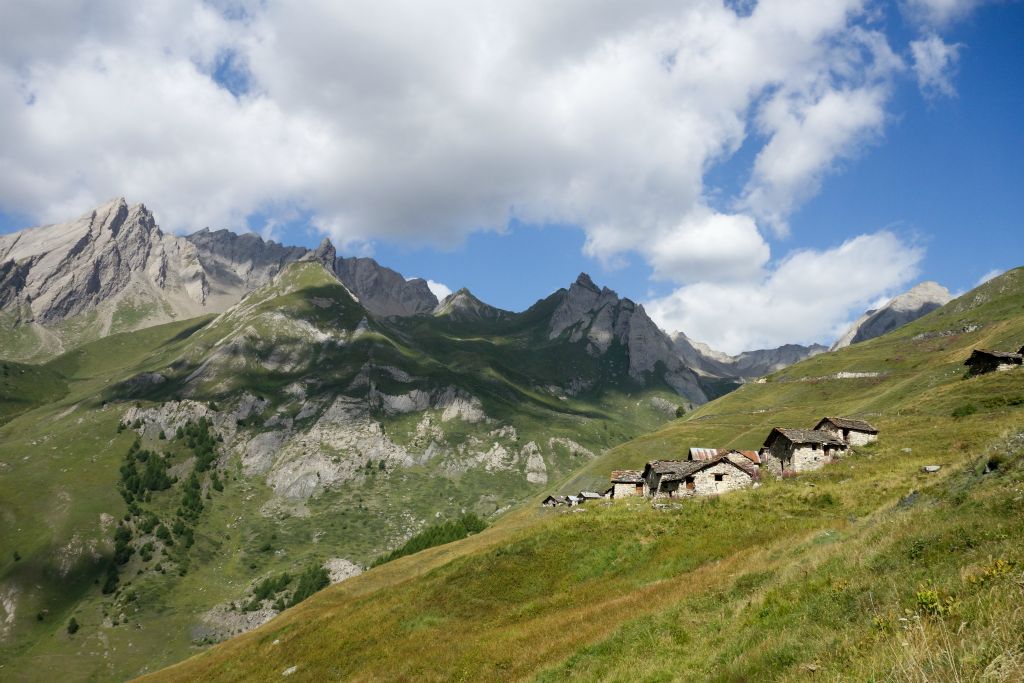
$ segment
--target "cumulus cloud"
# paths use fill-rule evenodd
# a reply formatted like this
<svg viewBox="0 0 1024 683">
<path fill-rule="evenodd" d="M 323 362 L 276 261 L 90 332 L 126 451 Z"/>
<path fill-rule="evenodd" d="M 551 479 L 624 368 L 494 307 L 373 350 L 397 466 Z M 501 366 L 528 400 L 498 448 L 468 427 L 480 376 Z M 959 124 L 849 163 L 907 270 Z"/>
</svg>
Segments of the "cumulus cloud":
<svg viewBox="0 0 1024 683">
<path fill-rule="evenodd" d="M 956 94 L 952 81 L 952 73 L 956 66 L 963 45 L 959 43 L 946 43 L 938 35 L 932 34 L 922 39 L 911 41 L 910 47 L 913 58 L 913 67 L 919 87 L 926 96 L 931 97 L 942 95 L 951 97 Z"/>
<path fill-rule="evenodd" d="M 429 289 L 439 301 L 443 301 L 447 297 L 452 294 L 452 290 L 449 287 L 442 283 L 427 279 L 426 281 Z"/>
<path fill-rule="evenodd" d="M 680 281 L 694 273 L 755 271 L 764 255 L 747 218 L 708 209 L 707 169 L 732 156 L 755 130 L 763 144 L 741 211 L 779 227 L 797 204 L 815 191 L 823 173 L 880 129 L 894 60 L 885 35 L 873 28 L 863 0 L 766 0 L 740 9 L 714 0 L 569 3 L 440 0 L 427 4 L 410 0 L 335 2 L 320 0 L 210 3 L 160 1 L 128 5 L 112 0 L 80 4 L 51 0 L 6 13 L 0 37 L 0 119 L 8 142 L 0 153 L 0 206 L 46 219 L 64 218 L 116 194 L 148 202 L 167 228 L 243 227 L 248 216 L 298 208 L 345 246 L 380 239 L 451 244 L 478 230 L 504 230 L 510 221 L 575 223 L 587 231 L 587 252 L 608 262 L 632 250 L 650 258 L 659 276 Z M 720 228 L 722 239 L 688 249 L 695 239 Z M 790 158 L 781 151 L 796 140 L 800 150 Z"/>
<path fill-rule="evenodd" d="M 669 295 L 645 303 L 645 308 L 663 329 L 686 331 L 717 349 L 732 353 L 757 348 L 770 348 L 786 343 L 830 342 L 849 325 L 849 311 L 863 311 L 878 301 L 886 299 L 916 276 L 924 252 L 921 248 L 903 241 L 889 231 L 857 236 L 829 250 L 799 250 L 789 255 L 755 282 L 717 283 L 700 282 L 678 288 Z"/>
</svg>

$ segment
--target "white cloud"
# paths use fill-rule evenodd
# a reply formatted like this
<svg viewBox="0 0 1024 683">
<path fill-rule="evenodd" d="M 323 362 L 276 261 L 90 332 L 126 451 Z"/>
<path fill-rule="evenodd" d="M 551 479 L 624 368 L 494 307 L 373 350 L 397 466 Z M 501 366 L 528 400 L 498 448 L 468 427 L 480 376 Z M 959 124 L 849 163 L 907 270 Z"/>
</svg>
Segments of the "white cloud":
<svg viewBox="0 0 1024 683">
<path fill-rule="evenodd" d="M 976 282 L 973 287 L 977 287 L 1004 273 L 1004 271 L 1000 269 L 992 269 L 983 274 Z"/>
<path fill-rule="evenodd" d="M 919 87 L 926 96 L 933 97 L 940 95 L 955 96 L 956 92 L 952 82 L 952 73 L 956 66 L 963 45 L 959 43 L 946 43 L 934 33 L 922 39 L 911 41 L 910 47 L 913 58 L 913 66 Z"/>
<path fill-rule="evenodd" d="M 737 152 L 755 126 L 762 149 L 742 209 L 782 226 L 789 212 L 814 192 L 823 174 L 881 129 L 889 79 L 899 65 L 861 0 L 764 0 L 741 16 L 718 0 L 605 2 L 363 0 L 340 4 L 327 0 L 225 3 L 245 9 L 244 20 L 230 20 L 211 3 L 159 1 L 131 4 L 98 0 L 82 10 L 78 3 L 50 0 L 25 11 L 5 9 L 0 28 L 0 119 L 6 139 L 0 154 L 0 207 L 46 219 L 65 218 L 118 193 L 151 205 L 166 228 L 243 227 L 246 216 L 301 209 L 345 247 L 376 239 L 452 244 L 475 230 L 503 230 L 511 218 L 579 224 L 587 231 L 587 253 L 610 261 L 631 250 L 645 255 L 661 276 L 679 280 L 679 273 L 756 272 L 765 255 L 748 217 L 709 210 L 706 170 Z M 245 72 L 251 90 L 236 98 L 209 77 L 228 55 Z M 691 249 L 696 234 L 721 236 Z"/>
<path fill-rule="evenodd" d="M 905 0 L 904 5 L 905 10 L 915 21 L 935 27 L 942 27 L 956 20 L 961 19 L 982 3 L 984 0 Z"/>
<path fill-rule="evenodd" d="M 732 353 L 757 348 L 769 348 L 792 342 L 831 342 L 849 323 L 851 312 L 858 313 L 905 285 L 916 276 L 923 251 L 918 247 L 904 242 L 889 231 L 857 236 L 828 251 L 800 250 L 789 255 L 757 281 L 713 284 L 701 282 L 681 287 L 669 295 L 645 303 L 645 308 L 659 325 L 668 330 L 683 330 L 690 336 L 710 344 L 713 348 Z"/>
<path fill-rule="evenodd" d="M 452 294 L 452 291 L 449 287 L 442 283 L 427 279 L 427 285 L 431 292 L 436 296 L 439 301 L 443 301 L 447 297 Z"/>
</svg>

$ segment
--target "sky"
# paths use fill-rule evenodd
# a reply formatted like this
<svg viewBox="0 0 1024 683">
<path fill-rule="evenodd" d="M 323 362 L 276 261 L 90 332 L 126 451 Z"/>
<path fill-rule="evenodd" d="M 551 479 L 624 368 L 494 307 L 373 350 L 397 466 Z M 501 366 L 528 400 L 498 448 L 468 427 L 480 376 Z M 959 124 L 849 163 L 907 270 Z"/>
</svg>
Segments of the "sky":
<svg viewBox="0 0 1024 683">
<path fill-rule="evenodd" d="M 369 255 L 410 277 L 427 277 L 437 293 L 467 287 L 491 305 L 520 311 L 588 271 L 596 282 L 642 303 L 658 324 L 732 353 L 788 343 L 832 342 L 859 313 L 928 278 L 959 292 L 1024 261 L 1019 197 L 1024 177 L 1024 3 L 992 0 L 633 0 L 404 1 L 252 0 L 117 2 L 0 2 L 0 232 L 68 220 L 115 196 L 149 206 L 163 230 L 186 234 L 203 227 L 251 230 L 283 243 L 313 246 L 328 235 L 345 255 Z"/>
</svg>

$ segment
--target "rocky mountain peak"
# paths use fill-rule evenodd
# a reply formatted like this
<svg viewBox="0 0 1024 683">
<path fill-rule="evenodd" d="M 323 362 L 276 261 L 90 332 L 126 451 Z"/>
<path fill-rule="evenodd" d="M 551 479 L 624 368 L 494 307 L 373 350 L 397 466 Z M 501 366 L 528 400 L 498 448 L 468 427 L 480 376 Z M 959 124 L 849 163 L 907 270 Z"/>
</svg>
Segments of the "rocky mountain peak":
<svg viewBox="0 0 1024 683">
<path fill-rule="evenodd" d="M 620 299 L 616 292 L 606 287 L 600 289 L 584 272 L 567 290 L 560 290 L 561 300 L 551 317 L 549 325 L 549 338 L 554 339 L 567 334 L 569 343 L 586 342 L 588 352 L 595 357 L 602 356 L 616 343 L 626 348 L 629 358 L 629 374 L 635 381 L 646 382 L 657 369 L 663 369 L 665 381 L 678 392 L 698 402 L 707 400 L 692 370 L 685 366 L 674 350 L 670 339 L 648 316 L 643 307 L 628 299 Z"/>
<path fill-rule="evenodd" d="M 445 316 L 457 321 L 464 322 L 479 320 L 497 320 L 512 315 L 507 311 L 488 305 L 472 294 L 468 288 L 464 287 L 446 297 L 438 306 L 435 312 L 435 316 Z"/>
<path fill-rule="evenodd" d="M 407 279 L 398 272 L 380 265 L 374 259 L 365 257 L 336 258 L 334 270 L 344 285 L 356 295 L 367 310 L 379 317 L 399 317 L 430 314 L 438 307 L 438 300 L 422 278 Z"/>
<path fill-rule="evenodd" d="M 909 323 L 948 303 L 953 298 L 946 288 L 933 281 L 925 281 L 892 299 L 879 309 L 866 311 L 832 346 L 830 350 L 834 350 L 880 336 Z"/>
<path fill-rule="evenodd" d="M 337 255 L 336 249 L 329 238 L 325 237 L 315 249 L 302 256 L 300 260 L 321 262 L 330 272 L 334 272 Z"/>
</svg>

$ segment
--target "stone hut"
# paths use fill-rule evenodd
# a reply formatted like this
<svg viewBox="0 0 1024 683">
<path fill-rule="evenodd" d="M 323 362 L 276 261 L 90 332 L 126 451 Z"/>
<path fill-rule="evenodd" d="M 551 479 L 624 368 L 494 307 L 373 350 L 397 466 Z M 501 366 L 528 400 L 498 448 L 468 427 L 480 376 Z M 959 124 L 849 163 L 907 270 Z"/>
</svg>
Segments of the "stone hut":
<svg viewBox="0 0 1024 683">
<path fill-rule="evenodd" d="M 598 500 L 602 500 L 604 497 L 601 493 L 590 491 L 581 491 L 577 496 L 582 502 Z"/>
<path fill-rule="evenodd" d="M 840 439 L 825 431 L 797 429 L 774 428 L 763 445 L 768 449 L 770 456 L 779 460 L 783 469 L 797 472 L 817 470 L 847 450 L 847 444 Z"/>
<path fill-rule="evenodd" d="M 821 419 L 814 429 L 827 432 L 844 441 L 847 445 L 854 446 L 865 445 L 877 440 L 878 430 L 869 423 L 865 421 L 839 417 L 826 417 Z"/>
<path fill-rule="evenodd" d="M 550 495 L 543 500 L 541 505 L 547 507 L 555 507 L 568 504 L 565 496 L 556 496 Z"/>
<path fill-rule="evenodd" d="M 643 477 L 649 494 L 653 498 L 681 498 L 714 495 L 751 486 L 760 477 L 757 469 L 752 465 L 740 464 L 724 456 L 713 460 L 703 461 L 654 461 L 647 464 L 643 473 Z"/>
<path fill-rule="evenodd" d="M 646 494 L 644 486 L 643 472 L 636 470 L 616 470 L 611 473 L 611 497 L 616 499 L 634 496 L 643 496 Z"/>
<path fill-rule="evenodd" d="M 964 364 L 968 367 L 971 375 L 979 375 L 994 371 L 1005 371 L 1021 365 L 1024 360 L 1024 347 L 1017 353 L 1011 353 L 978 349 L 974 349 L 971 355 Z"/>
</svg>

